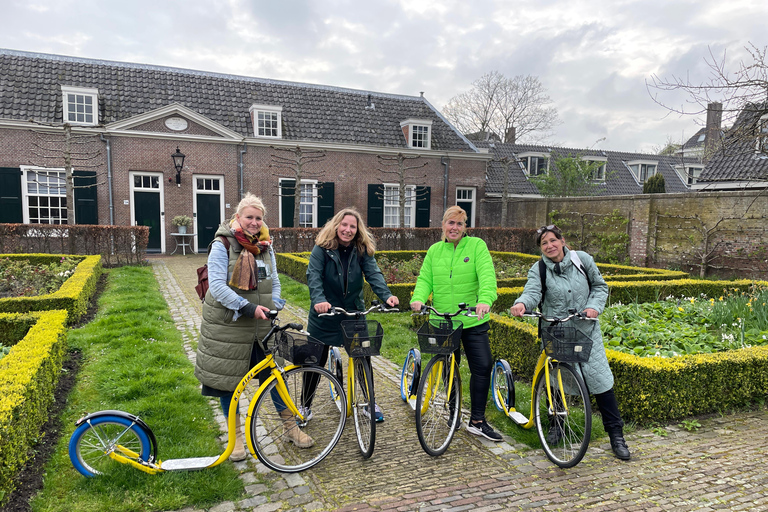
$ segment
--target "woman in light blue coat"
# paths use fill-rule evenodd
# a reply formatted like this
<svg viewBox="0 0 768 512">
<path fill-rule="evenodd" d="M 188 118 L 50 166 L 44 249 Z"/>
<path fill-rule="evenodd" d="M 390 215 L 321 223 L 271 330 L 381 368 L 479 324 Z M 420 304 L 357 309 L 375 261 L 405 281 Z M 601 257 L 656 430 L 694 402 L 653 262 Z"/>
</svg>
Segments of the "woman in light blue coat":
<svg viewBox="0 0 768 512">
<path fill-rule="evenodd" d="M 590 254 L 580 251 L 570 251 L 567 247 L 560 228 L 550 225 L 537 230 L 536 244 L 540 247 L 547 274 L 545 278 L 546 290 L 542 302 L 542 283 L 538 261 L 529 271 L 528 278 L 523 292 L 509 311 L 514 316 L 522 316 L 526 310 L 533 310 L 541 303 L 542 314 L 548 317 L 566 317 L 570 308 L 585 312 L 588 317 L 595 318 L 603 311 L 608 297 L 608 287 Z M 584 332 L 594 341 L 588 362 L 581 364 L 584 379 L 600 410 L 604 427 L 609 436 L 612 448 L 618 459 L 629 460 L 630 454 L 623 436 L 623 424 L 613 388 L 614 380 L 605 352 L 599 323 L 594 321 L 591 332 Z M 552 432 L 548 435 L 556 436 L 558 432 Z"/>
</svg>

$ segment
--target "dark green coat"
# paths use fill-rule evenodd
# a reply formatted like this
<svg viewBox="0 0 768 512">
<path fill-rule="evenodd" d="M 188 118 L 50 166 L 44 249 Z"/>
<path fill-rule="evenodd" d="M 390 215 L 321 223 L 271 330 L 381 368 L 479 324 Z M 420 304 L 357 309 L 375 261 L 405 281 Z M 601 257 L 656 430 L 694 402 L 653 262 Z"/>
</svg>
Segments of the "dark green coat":
<svg viewBox="0 0 768 512">
<path fill-rule="evenodd" d="M 312 250 L 307 271 L 307 283 L 309 288 L 311 301 L 308 323 L 308 332 L 314 337 L 328 345 L 339 346 L 344 345 L 339 323 L 346 318 L 341 316 L 327 317 L 319 317 L 313 308 L 317 303 L 328 302 L 333 306 L 341 307 L 349 311 L 359 311 L 364 309 L 363 290 L 364 279 L 370 284 L 374 292 L 382 301 L 386 301 L 392 295 L 374 258 L 366 253 L 360 255 L 356 249 L 352 250 L 349 259 L 347 286 L 345 290 L 343 271 L 338 250 L 326 249 L 316 245 Z"/>
</svg>

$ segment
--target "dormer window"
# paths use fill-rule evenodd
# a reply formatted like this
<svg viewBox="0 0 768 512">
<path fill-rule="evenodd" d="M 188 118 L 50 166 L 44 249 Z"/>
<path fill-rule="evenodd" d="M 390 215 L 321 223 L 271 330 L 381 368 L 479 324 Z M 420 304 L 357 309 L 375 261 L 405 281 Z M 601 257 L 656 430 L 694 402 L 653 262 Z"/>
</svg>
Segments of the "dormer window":
<svg viewBox="0 0 768 512">
<path fill-rule="evenodd" d="M 761 116 L 758 122 L 757 128 L 757 132 L 756 152 L 768 153 L 768 114 L 764 114 L 766 115 Z"/>
<path fill-rule="evenodd" d="M 683 166 L 676 166 L 675 169 L 681 176 L 688 186 L 690 186 L 696 183 L 703 169 L 703 165 L 685 165 Z"/>
<path fill-rule="evenodd" d="M 607 158 L 595 157 L 583 157 L 582 160 L 587 166 L 592 166 L 592 171 L 590 177 L 592 181 L 600 182 L 604 182 L 606 178 L 606 174 Z"/>
<path fill-rule="evenodd" d="M 431 149 L 431 130 L 432 120 L 408 119 L 400 123 L 401 128 L 410 148 L 423 149 Z"/>
<path fill-rule="evenodd" d="M 521 153 L 518 157 L 522 163 L 525 173 L 530 176 L 537 176 L 547 174 L 548 170 L 550 155 L 545 153 L 529 153 Z"/>
<path fill-rule="evenodd" d="M 281 119 L 282 107 L 278 106 L 272 106 L 258 105 L 254 104 L 249 108 L 254 129 L 254 136 L 266 138 L 282 138 Z"/>
<path fill-rule="evenodd" d="M 67 123 L 82 125 L 94 125 L 98 124 L 98 89 L 66 86 L 61 85 L 62 91 L 63 121 Z"/>
<path fill-rule="evenodd" d="M 658 162 L 649 161 L 634 161 L 626 163 L 640 184 L 644 184 L 647 179 L 656 174 Z"/>
</svg>

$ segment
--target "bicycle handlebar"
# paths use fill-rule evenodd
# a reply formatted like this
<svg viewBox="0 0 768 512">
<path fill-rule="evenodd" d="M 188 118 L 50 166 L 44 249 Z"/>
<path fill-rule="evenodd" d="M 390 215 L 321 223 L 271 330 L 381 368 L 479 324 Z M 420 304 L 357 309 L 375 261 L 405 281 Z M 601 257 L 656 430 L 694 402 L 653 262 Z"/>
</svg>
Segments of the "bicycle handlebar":
<svg viewBox="0 0 768 512">
<path fill-rule="evenodd" d="M 338 306 L 334 306 L 327 312 L 318 314 L 318 316 L 326 316 L 345 315 L 349 317 L 354 317 L 358 318 L 366 315 L 373 311 L 386 313 L 399 312 L 399 308 L 389 308 L 384 304 L 380 304 L 374 300 L 371 307 L 364 311 L 354 311 L 350 312 L 343 308 Z"/>
<path fill-rule="evenodd" d="M 569 315 L 563 318 L 559 318 L 555 317 L 550 318 L 546 317 L 541 313 L 537 311 L 526 310 L 523 314 L 523 316 L 540 318 L 545 321 L 551 323 L 563 323 L 575 318 L 582 320 L 595 321 L 599 320 L 597 318 L 593 318 L 587 317 L 585 312 L 578 312 L 573 309 L 569 309 Z"/>
<path fill-rule="evenodd" d="M 439 312 L 433 307 L 426 304 L 422 304 L 420 311 L 414 313 L 410 316 L 425 315 L 432 313 L 437 315 L 446 319 L 452 318 L 460 314 L 464 313 L 465 316 L 476 317 L 476 315 L 470 314 L 475 312 L 475 307 L 468 307 L 466 303 L 458 304 L 459 309 L 454 313 L 443 313 Z"/>
</svg>

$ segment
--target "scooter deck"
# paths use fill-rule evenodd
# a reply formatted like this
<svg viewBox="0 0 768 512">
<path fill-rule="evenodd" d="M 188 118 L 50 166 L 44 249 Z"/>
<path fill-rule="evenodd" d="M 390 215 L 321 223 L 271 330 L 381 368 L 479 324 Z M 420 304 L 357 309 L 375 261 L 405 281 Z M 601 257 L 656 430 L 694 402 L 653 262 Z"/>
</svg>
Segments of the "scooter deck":
<svg viewBox="0 0 768 512">
<path fill-rule="evenodd" d="M 517 411 L 513 411 L 508 413 L 508 415 L 516 424 L 520 425 L 524 425 L 528 423 L 528 418 L 519 412 Z"/>
<path fill-rule="evenodd" d="M 172 459 L 163 461 L 160 465 L 161 469 L 167 471 L 196 470 L 204 469 L 209 467 L 220 458 L 217 456 L 213 456 L 211 457 L 202 457 L 178 459 Z"/>
</svg>

